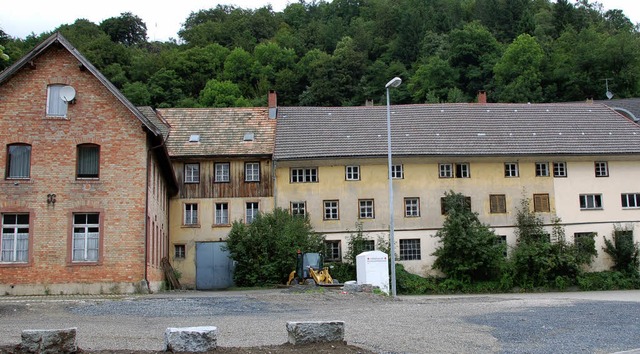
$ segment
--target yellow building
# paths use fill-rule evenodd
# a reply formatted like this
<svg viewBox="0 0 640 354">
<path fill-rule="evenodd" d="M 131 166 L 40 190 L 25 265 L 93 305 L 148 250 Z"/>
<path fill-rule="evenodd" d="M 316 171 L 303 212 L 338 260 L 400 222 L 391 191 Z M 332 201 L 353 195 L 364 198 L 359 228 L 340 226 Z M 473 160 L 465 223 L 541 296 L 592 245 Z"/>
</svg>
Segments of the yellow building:
<svg viewBox="0 0 640 354">
<path fill-rule="evenodd" d="M 269 212 L 273 210 L 272 156 L 274 144 L 275 119 L 269 117 L 268 108 L 177 109 L 157 109 L 158 115 L 170 125 L 170 133 L 166 144 L 178 180 L 179 192 L 170 202 L 170 239 L 171 247 L 169 255 L 172 266 L 181 274 L 180 283 L 188 288 L 207 289 L 225 288 L 232 285 L 233 262 L 228 256 L 224 242 L 234 221 L 250 222 L 259 212 Z"/>
<path fill-rule="evenodd" d="M 615 225 L 627 226 L 634 232 L 640 219 L 640 190 L 634 182 L 640 177 L 640 126 L 600 104 L 475 104 L 400 105 L 391 107 L 395 238 L 397 259 L 409 270 L 422 275 L 430 274 L 438 239 L 434 236 L 445 220 L 441 201 L 446 191 L 453 191 L 468 196 L 472 211 L 478 213 L 481 221 L 491 226 L 501 240 L 511 247 L 515 245 L 515 215 L 524 197 L 530 200 L 532 210 L 542 217 L 550 234 L 554 217 L 560 217 L 568 241 L 572 243 L 575 237 L 595 237 L 599 254 L 593 265 L 594 270 L 608 269 L 610 261 L 602 249 L 604 236 L 610 239 Z M 279 107 L 277 115 L 277 135 L 274 155 L 275 175 L 275 205 L 299 213 L 308 214 L 315 230 L 326 235 L 328 258 L 338 261 L 343 258 L 349 235 L 354 232 L 358 222 L 373 243 L 388 237 L 390 219 L 389 212 L 386 106 L 372 107 Z"/>
</svg>

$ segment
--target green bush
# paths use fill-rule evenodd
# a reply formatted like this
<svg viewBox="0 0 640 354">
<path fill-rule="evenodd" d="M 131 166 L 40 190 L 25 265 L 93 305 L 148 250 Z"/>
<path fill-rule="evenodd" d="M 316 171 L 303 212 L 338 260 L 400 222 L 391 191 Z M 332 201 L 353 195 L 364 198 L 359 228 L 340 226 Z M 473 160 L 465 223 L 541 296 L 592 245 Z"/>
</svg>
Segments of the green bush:
<svg viewBox="0 0 640 354">
<path fill-rule="evenodd" d="M 603 272 L 599 272 L 585 273 L 578 276 L 577 281 L 580 290 L 587 291 L 620 290 L 640 289 L 640 277 L 636 276 L 630 276 L 629 274 L 617 271 L 607 271 Z"/>
<path fill-rule="evenodd" d="M 438 292 L 437 281 L 433 278 L 425 278 L 415 274 L 410 273 L 405 270 L 404 266 L 400 264 L 396 264 L 396 290 L 398 294 L 405 295 L 420 295 Z"/>
<path fill-rule="evenodd" d="M 323 245 L 324 237 L 314 232 L 307 217 L 293 216 L 286 210 L 278 208 L 271 213 L 260 214 L 249 225 L 235 220 L 227 239 L 227 247 L 233 260 L 237 262 L 234 273 L 234 280 L 237 286 L 246 287 L 282 284 L 286 281 L 290 272 L 295 269 L 297 251 L 310 252 L 321 252 Z"/>
<path fill-rule="evenodd" d="M 637 276 L 639 273 L 640 260 L 639 259 L 639 248 L 638 244 L 633 242 L 633 226 L 623 227 L 615 225 L 611 240 L 604 238 L 605 245 L 604 249 L 606 253 L 610 255 L 614 263 L 613 268 L 615 270 Z"/>
</svg>

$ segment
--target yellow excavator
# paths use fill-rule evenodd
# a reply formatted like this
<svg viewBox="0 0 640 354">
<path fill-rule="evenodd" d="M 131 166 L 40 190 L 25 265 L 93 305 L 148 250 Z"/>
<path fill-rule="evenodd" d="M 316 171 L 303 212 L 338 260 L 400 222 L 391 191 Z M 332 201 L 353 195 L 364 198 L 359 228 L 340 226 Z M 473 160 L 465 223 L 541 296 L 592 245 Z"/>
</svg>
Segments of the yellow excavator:
<svg viewBox="0 0 640 354">
<path fill-rule="evenodd" d="M 303 253 L 298 249 L 296 261 L 296 269 L 289 274 L 287 285 L 295 285 L 299 284 L 304 285 L 315 283 L 316 286 L 331 287 L 339 287 L 344 285 L 338 282 L 338 280 L 332 278 L 327 267 L 323 265 L 323 259 L 321 253 Z"/>
</svg>

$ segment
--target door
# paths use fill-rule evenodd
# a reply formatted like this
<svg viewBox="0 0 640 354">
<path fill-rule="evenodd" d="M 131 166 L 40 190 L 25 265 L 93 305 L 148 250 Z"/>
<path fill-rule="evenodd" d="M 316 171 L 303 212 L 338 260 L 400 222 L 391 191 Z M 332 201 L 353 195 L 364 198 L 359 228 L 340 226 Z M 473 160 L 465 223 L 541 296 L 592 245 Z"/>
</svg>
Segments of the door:
<svg viewBox="0 0 640 354">
<path fill-rule="evenodd" d="M 230 257 L 229 253 L 226 249 L 226 242 L 196 242 L 196 289 L 201 290 L 207 290 L 224 289 L 233 286 L 233 262 Z"/>
</svg>

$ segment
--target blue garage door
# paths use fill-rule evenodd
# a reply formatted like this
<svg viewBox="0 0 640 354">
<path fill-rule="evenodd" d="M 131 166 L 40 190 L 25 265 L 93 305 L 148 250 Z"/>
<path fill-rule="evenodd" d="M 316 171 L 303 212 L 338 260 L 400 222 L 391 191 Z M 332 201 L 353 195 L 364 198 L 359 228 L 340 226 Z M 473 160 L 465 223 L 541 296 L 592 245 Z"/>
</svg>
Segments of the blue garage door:
<svg viewBox="0 0 640 354">
<path fill-rule="evenodd" d="M 233 262 L 230 257 L 229 253 L 226 249 L 226 242 L 196 242 L 196 289 L 201 290 L 225 289 L 233 286 Z"/>
</svg>

